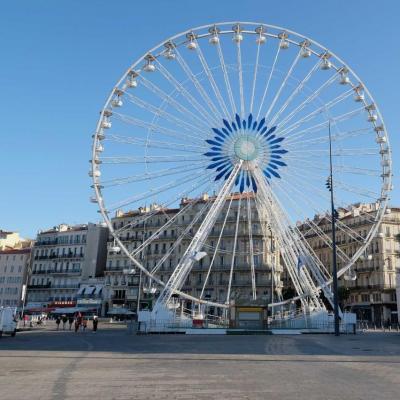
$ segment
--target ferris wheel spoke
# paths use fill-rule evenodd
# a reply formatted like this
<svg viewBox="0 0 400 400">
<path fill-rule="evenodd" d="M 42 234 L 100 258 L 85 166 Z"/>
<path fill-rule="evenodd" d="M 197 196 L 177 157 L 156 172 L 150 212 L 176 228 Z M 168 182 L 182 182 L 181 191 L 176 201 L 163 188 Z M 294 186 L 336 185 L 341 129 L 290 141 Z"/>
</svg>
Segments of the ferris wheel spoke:
<svg viewBox="0 0 400 400">
<path fill-rule="evenodd" d="M 204 294 L 205 288 L 208 283 L 212 268 L 213 267 L 216 256 L 220 247 L 221 240 L 225 229 L 226 224 L 234 197 L 235 196 L 231 195 L 230 198 L 227 211 L 226 211 L 222 226 L 220 232 L 215 248 L 213 254 L 210 264 L 207 271 L 206 277 L 203 284 L 200 296 L 200 299 L 202 299 Z"/>
<path fill-rule="evenodd" d="M 332 76 L 326 81 L 316 90 L 299 105 L 281 121 L 279 124 L 280 129 L 281 129 L 288 124 L 287 123 L 293 119 L 295 115 L 303 109 L 309 104 L 316 98 L 320 95 L 321 92 L 325 89 L 337 79 L 337 74 L 335 74 Z"/>
<path fill-rule="evenodd" d="M 196 158 L 193 156 L 187 156 L 180 154 L 164 156 L 139 156 L 135 157 L 127 156 L 108 156 L 99 158 L 100 162 L 104 164 L 122 164 L 159 163 L 167 163 L 174 162 L 172 163 L 191 162 L 199 162 L 204 161 L 204 157 Z"/>
<path fill-rule="evenodd" d="M 251 272 L 252 292 L 252 297 L 255 301 L 257 297 L 256 284 L 255 274 L 254 255 L 253 237 L 252 230 L 252 220 L 251 216 L 252 212 L 250 202 L 250 193 L 247 193 L 246 197 L 247 199 L 247 218 L 248 222 L 249 240 L 249 245 L 250 267 Z"/>
<path fill-rule="evenodd" d="M 259 107 L 257 115 L 256 120 L 259 120 L 262 110 L 266 96 L 267 95 L 270 84 L 279 56 L 281 47 L 280 45 L 282 41 L 282 38 L 279 44 L 278 43 L 277 49 L 272 66 L 268 77 Z"/>
<path fill-rule="evenodd" d="M 157 107 L 144 100 L 140 99 L 140 98 L 129 93 L 127 93 L 128 97 L 128 101 L 129 101 L 143 109 L 153 114 L 154 116 L 161 117 L 170 122 L 191 133 L 195 131 L 202 135 L 204 134 L 204 131 L 199 129 L 195 127 L 189 122 L 181 119 L 166 111 L 160 107 Z"/>
<path fill-rule="evenodd" d="M 304 296 L 313 296 L 315 300 L 315 293 L 312 281 L 304 279 L 304 275 L 301 275 L 297 267 L 300 254 L 298 249 L 290 234 L 290 225 L 284 226 L 284 221 L 275 200 L 272 196 L 271 190 L 269 191 L 264 178 L 256 168 L 252 173 L 258 184 L 259 207 L 259 215 L 263 208 L 267 213 L 268 219 L 273 229 L 281 250 L 281 254 L 288 272 L 296 291 L 300 297 L 303 309 L 308 310 L 309 304 L 304 298 Z M 318 307 L 318 301 L 315 302 L 315 307 Z"/>
<path fill-rule="evenodd" d="M 144 86 L 154 93 L 160 98 L 173 107 L 184 116 L 190 116 L 190 119 L 194 126 L 196 126 L 201 129 L 207 129 L 208 127 L 207 122 L 198 117 L 198 115 L 189 110 L 183 106 L 176 100 L 170 95 L 166 93 L 155 84 L 152 82 L 142 77 L 142 82 Z"/>
<path fill-rule="evenodd" d="M 206 183 L 208 186 L 202 190 L 206 192 L 216 185 L 214 181 L 211 185 L 207 176 L 204 180 L 197 181 L 191 186 L 178 194 L 160 204 L 160 207 L 162 210 L 172 206 L 182 199 L 187 197 L 195 191 L 199 191 Z M 122 227 L 118 229 L 114 230 L 114 234 L 119 235 L 123 233 L 130 228 L 134 228 L 145 225 L 145 223 L 160 211 L 159 208 L 155 208 L 155 209 L 136 219 L 130 222 Z M 182 208 L 186 209 L 188 205 Z"/>
<path fill-rule="evenodd" d="M 151 189 L 143 193 L 121 201 L 115 204 L 113 204 L 109 207 L 109 211 L 115 210 L 122 207 L 136 203 L 152 197 L 156 194 L 162 193 L 168 190 L 176 188 L 180 186 L 189 182 L 197 180 L 205 174 L 202 170 L 201 172 L 196 174 L 192 173 L 183 177 L 181 177 L 159 187 Z"/>
<path fill-rule="evenodd" d="M 333 163 L 333 169 L 335 173 L 339 172 L 347 174 L 359 175 L 372 176 L 378 177 L 382 174 L 382 170 L 376 170 L 364 168 L 354 167 L 353 165 L 349 165 L 339 164 Z M 292 162 L 298 164 L 299 168 L 301 165 L 304 169 L 319 170 L 323 171 L 328 174 L 328 163 L 317 162 L 316 160 L 310 160 L 306 158 L 302 157 L 292 158 Z"/>
<path fill-rule="evenodd" d="M 287 137 L 288 143 L 294 143 L 296 141 L 300 140 L 308 134 L 324 131 L 326 132 L 329 126 L 329 120 L 323 122 L 297 132 L 296 131 L 291 135 Z M 341 122 L 352 119 L 361 113 L 361 108 L 352 112 L 340 115 L 340 116 L 333 118 L 330 121 L 335 123 L 337 122 Z M 298 126 L 294 126 L 291 130 L 292 131 L 298 128 Z M 286 136 L 289 132 L 285 132 Z M 292 142 L 288 141 L 293 140 Z M 283 133 L 279 133 L 280 135 Z"/>
<path fill-rule="evenodd" d="M 280 134 L 286 134 L 292 131 L 305 123 L 310 121 L 324 113 L 346 99 L 350 96 L 352 92 L 348 91 L 337 97 L 333 100 L 327 103 L 301 118 L 284 129 L 280 131 Z M 366 109 L 363 106 L 352 111 L 330 118 L 331 123 L 340 122 L 353 117 L 355 115 L 357 115 Z M 280 125 L 280 129 L 282 129 L 282 125 Z"/>
<path fill-rule="evenodd" d="M 227 291 L 226 304 L 228 304 L 230 299 L 231 288 L 233 275 L 233 271 L 235 263 L 235 256 L 237 244 L 238 228 L 239 230 L 240 213 L 242 196 L 239 196 L 238 204 L 237 209 L 237 215 L 236 219 L 235 230 L 231 260 L 231 264 L 230 269 L 228 286 Z"/>
<path fill-rule="evenodd" d="M 244 118 L 245 114 L 244 92 L 243 77 L 242 61 L 241 48 L 241 41 L 239 40 L 238 39 L 236 48 L 237 52 L 238 73 L 239 83 L 240 106 L 241 117 Z"/>
<path fill-rule="evenodd" d="M 298 182 L 303 178 L 300 177 L 292 181 L 288 181 L 288 185 L 286 185 L 287 190 L 295 192 L 295 197 L 298 202 L 301 198 L 305 207 L 311 204 L 316 214 L 319 214 L 319 206 L 314 200 L 315 196 L 311 195 L 309 196 L 305 196 L 304 191 L 305 185 L 307 185 L 308 180 L 304 178 L 303 182 Z M 342 231 L 348 235 L 354 240 L 362 244 L 364 243 L 364 238 L 355 231 L 349 227 L 339 220 L 338 219 L 336 223 L 338 230 Z M 293 203 L 292 196 L 288 195 L 284 190 L 280 191 Z M 331 224 L 331 218 L 328 213 L 323 216 Z M 317 197 L 320 197 L 321 195 L 317 193 Z M 272 186 L 277 188 L 277 185 Z M 317 191 L 320 191 L 319 187 Z"/>
<path fill-rule="evenodd" d="M 182 242 L 183 239 L 188 236 L 188 235 L 193 228 L 196 223 L 200 221 L 201 216 L 209 209 L 211 205 L 207 202 L 196 215 L 188 226 L 182 231 L 181 235 L 177 238 L 172 247 L 170 247 L 166 254 L 158 261 L 155 267 L 151 270 L 151 274 L 153 274 L 157 272 L 161 266 L 172 254 Z"/>
<path fill-rule="evenodd" d="M 152 181 L 158 178 L 186 173 L 190 171 L 195 171 L 207 164 L 205 162 L 203 166 L 201 163 L 197 163 L 197 165 L 191 168 L 182 169 L 182 166 L 150 172 L 145 172 L 135 175 L 124 177 L 115 178 L 102 181 L 102 187 L 106 188 L 134 183 L 146 181 Z"/>
<path fill-rule="evenodd" d="M 181 140 L 185 140 L 191 143 L 196 142 L 202 143 L 205 141 L 198 136 L 190 135 L 181 131 L 177 131 L 167 128 L 161 126 L 153 122 L 149 122 L 123 114 L 114 112 L 113 116 L 115 116 L 121 121 L 127 124 L 139 127 L 147 130 L 151 132 L 157 133 L 169 137 L 177 138 Z M 203 135 L 209 137 L 210 135 L 206 132 L 204 132 Z"/>
<path fill-rule="evenodd" d="M 151 148 L 155 148 L 167 150 L 173 150 L 182 151 L 190 153 L 203 153 L 207 148 L 206 144 L 202 145 L 189 144 L 183 143 L 170 142 L 160 141 L 152 139 L 144 139 L 138 138 L 134 136 L 125 136 L 112 134 L 108 135 L 106 140 L 114 141 L 118 143 L 122 143 Z"/>
<path fill-rule="evenodd" d="M 379 153 L 373 148 L 350 148 L 344 149 L 332 150 L 332 157 L 345 156 L 353 156 L 357 155 L 362 156 L 375 156 Z M 306 150 L 291 150 L 291 155 L 285 155 L 285 158 L 297 158 L 296 154 L 311 154 L 315 157 L 321 157 L 326 158 L 329 153 L 329 149 L 310 149 Z"/>
<path fill-rule="evenodd" d="M 320 65 L 320 60 L 318 60 L 305 77 L 298 84 L 292 92 L 285 102 L 271 120 L 269 125 L 274 125 L 281 115 L 296 97 L 302 90 L 313 75 L 318 69 Z"/>
<path fill-rule="evenodd" d="M 201 84 L 184 59 L 181 55 L 177 48 L 176 49 L 177 60 L 180 65 L 189 79 L 190 79 L 200 95 L 205 103 L 206 103 L 211 112 L 214 117 L 210 121 L 212 125 L 212 120 L 215 123 L 219 120 L 214 118 L 216 117 L 222 119 L 222 116 L 211 99 L 210 98 Z"/>
<path fill-rule="evenodd" d="M 203 199 L 200 197 L 189 202 L 184 206 L 180 208 L 180 210 L 171 217 L 162 209 L 158 212 L 164 214 L 166 218 L 166 222 L 161 226 L 148 238 L 137 248 L 130 254 L 133 256 L 135 256 L 141 251 L 155 240 L 159 238 L 162 232 L 172 225 L 175 221 L 178 222 L 178 220 L 181 216 L 186 214 L 189 210 L 193 209 L 195 205 L 199 204 Z M 215 182 L 206 189 L 207 191 L 214 186 L 215 187 L 217 186 L 216 182 Z M 190 226 L 191 229 L 196 222 L 197 222 L 198 218 Z M 204 211 L 203 207 L 199 217 Z"/>
<path fill-rule="evenodd" d="M 204 56 L 199 42 L 196 37 L 195 41 L 196 41 L 197 46 L 197 53 L 200 61 L 202 65 L 204 71 L 209 81 L 215 96 L 216 97 L 223 114 L 226 116 L 224 117 L 228 119 L 230 118 L 230 114 L 228 110 L 225 102 L 220 91 L 207 62 Z"/>
<path fill-rule="evenodd" d="M 299 188 L 294 185 L 288 185 L 288 191 L 293 192 L 293 196 L 285 191 L 280 191 L 284 196 L 288 202 L 292 204 L 293 209 L 295 209 L 301 216 L 302 210 L 298 203 L 299 197 L 303 201 L 309 204 L 311 203 L 315 212 L 319 213 L 318 206 L 313 200 L 313 196 L 310 196 L 310 198 L 305 198 L 303 191 L 304 187 L 299 184 Z M 314 234 L 324 241 L 327 246 L 331 248 L 332 246 L 332 239 L 323 231 L 311 220 L 307 218 L 303 223 L 303 225 L 307 225 Z M 349 261 L 349 259 L 345 253 L 340 249 L 338 247 L 338 256 L 344 261 Z M 323 266 L 323 268 L 329 276 L 329 271 Z M 303 234 L 305 240 L 307 240 L 307 235 Z"/>
<path fill-rule="evenodd" d="M 308 292 L 310 299 L 313 303 L 313 307 L 318 308 L 316 309 L 325 308 L 321 300 L 318 296 L 318 289 L 315 284 L 314 279 L 319 287 L 325 282 L 327 277 L 324 273 L 325 268 L 310 246 L 296 226 L 294 224 L 286 233 L 290 245 L 294 250 L 298 257 L 298 272 L 302 279 L 304 286 Z M 286 221 L 287 227 L 290 227 L 290 219 L 286 211 L 282 206 L 276 197 L 271 191 L 271 199 L 273 199 L 275 206 L 271 208 L 276 215 L 275 218 L 278 218 L 282 221 Z M 327 287 L 322 288 L 327 299 L 333 306 L 333 295 Z M 299 264 L 303 258 L 303 266 L 299 265 Z M 257 176 L 257 181 L 260 181 L 259 176 Z M 308 271 L 312 274 L 310 276 Z"/>
<path fill-rule="evenodd" d="M 377 177 L 381 176 L 382 172 L 381 170 L 377 170 L 364 168 L 355 167 L 351 165 L 333 165 L 334 171 L 336 172 L 340 172 L 345 174 L 358 175 L 370 176 Z"/>
<path fill-rule="evenodd" d="M 159 70 L 161 73 L 168 81 L 192 106 L 203 118 L 206 123 L 213 119 L 213 115 L 208 112 L 189 92 L 162 64 L 157 61 Z"/>
<path fill-rule="evenodd" d="M 176 290 L 181 288 L 193 265 L 195 255 L 200 251 L 214 224 L 225 202 L 226 197 L 230 192 L 242 167 L 243 161 L 241 161 L 235 165 L 227 180 L 223 184 L 218 194 L 192 240 L 188 246 L 182 258 L 173 272 L 157 300 L 155 308 L 164 307 L 168 302 L 171 296 Z"/>
<path fill-rule="evenodd" d="M 252 90 L 251 94 L 250 107 L 250 113 L 253 113 L 253 109 L 254 103 L 255 93 L 257 78 L 259 63 L 259 59 L 261 43 L 259 40 L 257 43 L 256 59 L 254 68 L 253 79 Z"/>
<path fill-rule="evenodd" d="M 380 197 L 380 193 L 373 191 L 364 189 L 356 185 L 352 184 L 350 185 L 346 183 L 336 179 L 334 181 L 334 185 L 341 190 L 359 195 L 369 199 L 375 200 Z"/>
<path fill-rule="evenodd" d="M 224 57 L 222 50 L 222 47 L 220 41 L 218 41 L 217 46 L 218 56 L 220 65 L 223 72 L 224 80 L 230 104 L 232 111 L 232 115 L 235 115 L 237 112 L 236 104 L 235 103 L 231 86 Z"/>
<path fill-rule="evenodd" d="M 285 86 L 288 80 L 292 74 L 293 70 L 295 67 L 300 57 L 302 50 L 300 49 L 297 54 L 291 65 L 284 78 L 270 105 L 265 115 L 265 120 L 268 120 L 268 118 L 275 105 L 281 94 L 281 93 Z M 269 122 L 269 125 L 272 125 L 272 122 Z"/>
<path fill-rule="evenodd" d="M 289 137 L 285 142 L 285 146 L 286 145 L 296 146 L 296 148 L 303 147 L 307 147 L 313 144 L 320 144 L 329 142 L 329 136 L 325 132 L 324 135 L 316 137 L 309 139 L 305 139 L 304 136 L 293 138 Z M 352 138 L 372 133 L 371 132 L 371 127 L 363 128 L 354 130 L 340 131 L 340 133 L 335 134 L 331 136 L 332 143 L 339 142 Z"/>
</svg>

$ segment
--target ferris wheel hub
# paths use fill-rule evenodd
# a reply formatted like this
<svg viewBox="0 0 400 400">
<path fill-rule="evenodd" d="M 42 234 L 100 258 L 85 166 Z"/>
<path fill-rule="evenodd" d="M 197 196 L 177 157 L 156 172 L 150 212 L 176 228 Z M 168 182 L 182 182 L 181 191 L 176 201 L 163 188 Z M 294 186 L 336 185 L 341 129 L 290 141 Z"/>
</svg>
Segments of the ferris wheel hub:
<svg viewBox="0 0 400 400">
<path fill-rule="evenodd" d="M 243 135 L 236 140 L 234 144 L 234 152 L 238 158 L 247 161 L 252 161 L 256 159 L 259 154 L 260 146 L 254 138 L 248 135 Z"/>
</svg>

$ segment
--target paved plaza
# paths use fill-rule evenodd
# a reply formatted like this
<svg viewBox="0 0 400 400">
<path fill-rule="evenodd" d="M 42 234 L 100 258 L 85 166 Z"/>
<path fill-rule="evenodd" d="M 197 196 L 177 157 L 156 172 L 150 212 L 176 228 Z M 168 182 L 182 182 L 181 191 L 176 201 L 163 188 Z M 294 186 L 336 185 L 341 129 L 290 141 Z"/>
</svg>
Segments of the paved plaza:
<svg viewBox="0 0 400 400">
<path fill-rule="evenodd" d="M 0 340 L 0 396 L 1 400 L 28 399 L 134 399 L 276 399 L 284 400 L 305 399 L 309 400 L 350 399 L 375 400 L 398 399 L 400 391 L 400 334 L 395 332 L 389 333 L 369 333 L 336 337 L 329 335 L 284 335 L 244 336 L 128 335 L 125 326 L 103 326 L 98 333 L 84 332 L 55 331 L 52 325 L 43 330 L 21 332 L 14 338 L 5 335 Z"/>
</svg>

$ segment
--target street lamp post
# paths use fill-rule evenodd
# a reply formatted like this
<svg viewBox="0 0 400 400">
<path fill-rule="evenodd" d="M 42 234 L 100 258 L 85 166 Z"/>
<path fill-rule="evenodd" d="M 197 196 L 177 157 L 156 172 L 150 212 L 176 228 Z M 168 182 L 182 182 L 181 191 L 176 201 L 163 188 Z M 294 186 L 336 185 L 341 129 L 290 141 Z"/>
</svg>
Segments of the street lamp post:
<svg viewBox="0 0 400 400">
<path fill-rule="evenodd" d="M 333 266 L 332 270 L 333 282 L 333 290 L 334 312 L 334 330 L 335 336 L 340 336 L 339 323 L 339 317 L 338 294 L 338 288 L 337 265 L 337 260 L 336 237 L 336 211 L 334 205 L 333 175 L 332 158 L 332 151 L 331 128 L 331 121 L 329 121 L 329 151 L 330 173 L 327 184 L 327 186 L 330 192 L 331 208 L 332 239 L 332 262 Z"/>
</svg>

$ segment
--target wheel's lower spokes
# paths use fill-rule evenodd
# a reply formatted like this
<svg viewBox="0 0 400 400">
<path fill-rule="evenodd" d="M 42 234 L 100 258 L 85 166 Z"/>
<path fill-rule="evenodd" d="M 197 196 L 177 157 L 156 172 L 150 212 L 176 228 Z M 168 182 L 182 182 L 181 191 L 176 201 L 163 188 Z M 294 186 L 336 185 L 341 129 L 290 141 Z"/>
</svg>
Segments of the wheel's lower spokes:
<svg viewBox="0 0 400 400">
<path fill-rule="evenodd" d="M 258 190 L 255 203 L 258 213 L 260 219 L 265 218 L 270 221 L 271 228 L 273 229 L 275 234 L 276 240 L 279 246 L 282 258 L 291 280 L 301 302 L 302 309 L 305 311 L 308 309 L 308 304 L 305 298 L 305 292 L 301 283 L 298 275 L 295 270 L 294 265 L 296 265 L 296 261 L 291 262 L 291 258 L 295 260 L 295 255 L 291 254 L 291 249 L 285 247 L 284 239 L 278 230 L 276 225 L 272 219 L 264 203 L 264 199 L 260 197 L 260 191 Z"/>
<path fill-rule="evenodd" d="M 320 310 L 325 308 L 321 300 L 318 295 L 318 289 L 310 275 L 308 268 L 310 270 L 318 285 L 322 285 L 325 281 L 317 263 L 316 258 L 305 244 L 300 232 L 295 227 L 291 227 L 290 223 L 282 208 L 266 183 L 262 173 L 258 167 L 253 170 L 253 176 L 257 183 L 258 191 L 261 201 L 269 215 L 272 226 L 274 226 L 274 232 L 278 232 L 277 236 L 283 244 L 283 253 L 286 253 L 289 264 L 287 267 L 292 279 L 292 276 L 297 279 L 302 288 L 302 293 L 309 297 L 309 307 Z M 332 295 L 327 288 L 325 295 L 333 304 Z"/>
<path fill-rule="evenodd" d="M 302 210 L 299 201 L 301 198 L 305 206 L 310 204 L 314 206 L 314 211 L 318 214 L 318 210 L 312 196 L 306 198 L 303 193 L 304 187 L 300 182 L 297 189 L 297 181 L 286 185 L 286 187 L 290 193 L 286 193 L 286 191 L 280 191 L 287 201 L 291 204 L 293 208 L 298 214 L 298 215 L 302 215 L 303 210 Z M 332 246 L 332 239 L 315 224 L 313 220 L 306 219 L 303 223 L 304 227 L 308 226 L 311 231 L 320 238 L 321 238 L 326 245 L 331 248 Z M 338 256 L 348 263 L 349 259 L 345 253 L 338 247 Z M 326 276 L 330 279 L 330 274 L 326 269 L 323 264 L 320 264 L 321 270 L 325 271 Z M 305 231 L 302 235 L 306 238 L 309 232 Z M 274 188 L 277 186 L 273 186 Z"/>
<path fill-rule="evenodd" d="M 254 263 L 254 248 L 253 244 L 252 225 L 252 220 L 251 216 L 252 214 L 250 198 L 250 193 L 248 193 L 247 196 L 247 217 L 248 221 L 249 241 L 249 249 L 251 274 L 252 290 L 252 296 L 254 301 L 257 298 L 256 289 L 255 268 Z"/>
<path fill-rule="evenodd" d="M 237 240 L 239 225 L 240 218 L 241 204 L 242 196 L 240 196 L 238 202 L 238 208 L 236 220 L 234 239 L 233 245 L 233 249 L 232 253 L 230 270 L 229 277 L 227 293 L 226 302 L 224 303 L 229 304 L 231 289 L 233 275 L 233 271 L 235 264 L 235 255 L 237 244 Z"/>
<path fill-rule="evenodd" d="M 204 214 L 210 206 L 210 203 L 207 202 L 195 216 L 191 222 L 183 231 L 178 237 L 175 241 L 173 245 L 169 248 L 167 252 L 156 264 L 151 271 L 151 274 L 155 274 L 167 259 L 168 259 L 181 243 L 184 238 L 188 236 L 190 232 L 196 224 Z"/>
<path fill-rule="evenodd" d="M 180 289 L 189 273 L 195 260 L 212 228 L 224 204 L 225 200 L 235 183 L 236 178 L 242 166 L 242 161 L 235 165 L 230 175 L 222 187 L 219 193 L 191 242 L 187 248 L 181 260 L 171 275 L 168 281 L 157 300 L 154 310 L 156 312 L 161 309 L 164 309 L 175 290 Z"/>
<path fill-rule="evenodd" d="M 193 184 L 186 190 L 182 191 L 176 195 L 160 204 L 160 208 L 165 209 L 170 207 L 175 204 L 183 198 L 185 198 L 195 191 L 201 190 L 205 184 L 209 183 L 209 178 L 205 176 L 205 178 Z M 119 235 L 123 234 L 126 230 L 140 226 L 145 224 L 147 220 L 151 218 L 159 212 L 159 208 L 155 208 L 155 209 L 138 218 L 133 220 L 120 228 L 115 230 L 114 233 L 115 235 Z M 205 193 L 215 184 L 214 183 L 208 186 L 203 189 Z M 187 207 L 191 204 L 189 204 L 184 207 Z"/>
<path fill-rule="evenodd" d="M 201 201 L 201 197 L 190 202 L 185 206 L 180 209 L 179 212 L 170 217 L 166 214 L 162 208 L 159 212 L 164 213 L 167 220 L 167 222 L 161 226 L 156 231 L 131 253 L 133 257 L 137 256 L 142 250 L 151 245 L 152 241 L 158 239 L 163 231 L 170 227 L 172 224 L 176 224 L 180 217 L 185 214 Z M 199 214 L 203 212 L 203 208 L 199 213 Z M 192 223 L 191 226 L 192 227 L 194 223 Z M 198 217 L 196 220 L 197 221 Z"/>
<path fill-rule="evenodd" d="M 205 288 L 208 282 L 215 259 L 218 252 L 221 241 L 229 214 L 234 196 L 232 195 L 229 202 L 228 208 L 226 212 L 222 226 L 220 232 L 215 248 L 212 259 L 209 266 L 200 295 L 200 299 L 202 299 L 204 294 Z"/>
</svg>

